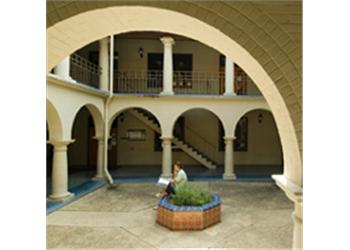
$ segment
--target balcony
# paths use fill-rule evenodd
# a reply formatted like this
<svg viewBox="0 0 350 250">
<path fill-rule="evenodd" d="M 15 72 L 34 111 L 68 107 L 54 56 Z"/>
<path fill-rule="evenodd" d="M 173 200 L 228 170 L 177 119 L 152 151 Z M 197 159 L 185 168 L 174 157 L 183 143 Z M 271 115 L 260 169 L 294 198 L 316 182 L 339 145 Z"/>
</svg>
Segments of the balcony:
<svg viewBox="0 0 350 250">
<path fill-rule="evenodd" d="M 225 72 L 219 71 L 216 72 L 202 71 L 173 71 L 172 82 L 172 88 L 175 95 L 223 95 L 225 90 Z M 113 90 L 114 94 L 133 95 L 144 94 L 157 95 L 161 94 L 164 89 L 163 82 L 163 70 L 158 70 L 136 71 L 127 70 L 123 71 L 113 71 L 114 81 L 114 86 Z M 77 54 L 71 54 L 69 62 L 69 76 L 77 82 L 91 87 L 99 89 L 101 80 L 102 68 L 98 65 Z M 252 85 L 246 73 L 242 70 L 235 69 L 234 88 L 234 92 L 238 95 L 246 95 L 261 96 L 259 90 L 255 93 L 247 91 L 249 84 Z"/>
<path fill-rule="evenodd" d="M 175 94 L 187 95 L 219 95 L 223 93 L 224 79 L 224 74 L 217 72 L 206 72 L 184 71 L 173 71 L 173 89 Z M 158 94 L 162 92 L 163 88 L 163 72 L 154 70 L 150 71 L 137 72 L 131 71 L 119 71 L 114 73 L 114 93 L 133 94 Z"/>
</svg>

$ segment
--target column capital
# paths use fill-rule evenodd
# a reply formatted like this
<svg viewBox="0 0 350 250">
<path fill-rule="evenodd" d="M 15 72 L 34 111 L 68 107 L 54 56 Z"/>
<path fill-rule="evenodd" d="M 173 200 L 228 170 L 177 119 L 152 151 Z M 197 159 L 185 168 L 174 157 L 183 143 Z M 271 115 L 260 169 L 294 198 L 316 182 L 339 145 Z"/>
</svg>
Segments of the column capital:
<svg viewBox="0 0 350 250">
<path fill-rule="evenodd" d="M 168 36 L 164 36 L 166 37 L 161 37 L 160 40 L 164 45 L 174 45 L 175 43 L 175 41 L 172 37 Z"/>
<path fill-rule="evenodd" d="M 93 136 L 92 138 L 99 141 L 102 140 L 103 141 L 104 140 L 104 136 Z M 108 135 L 108 139 L 111 139 L 112 138 L 111 134 L 109 137 Z"/>
<path fill-rule="evenodd" d="M 170 137 L 166 136 L 167 137 L 160 137 L 160 139 L 164 142 L 171 142 L 173 138 L 174 137 Z"/>
<path fill-rule="evenodd" d="M 55 147 L 61 147 L 66 146 L 76 141 L 74 140 L 76 139 L 72 139 L 68 140 L 48 140 L 47 143 L 50 144 Z"/>
<path fill-rule="evenodd" d="M 229 141 L 233 141 L 237 138 L 234 136 L 225 136 L 222 138 L 226 141 L 224 142 Z"/>
</svg>

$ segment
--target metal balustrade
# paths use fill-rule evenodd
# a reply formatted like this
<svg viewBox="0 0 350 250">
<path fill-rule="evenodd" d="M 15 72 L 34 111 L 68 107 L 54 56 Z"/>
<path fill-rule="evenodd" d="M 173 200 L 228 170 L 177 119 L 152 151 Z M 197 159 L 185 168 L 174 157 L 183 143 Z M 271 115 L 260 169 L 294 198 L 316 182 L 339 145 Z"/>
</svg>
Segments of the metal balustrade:
<svg viewBox="0 0 350 250">
<path fill-rule="evenodd" d="M 133 71 L 120 71 L 114 72 L 114 91 L 118 93 L 148 93 L 159 94 L 162 90 L 163 84 L 162 86 L 163 80 L 163 72 L 154 70 L 152 71 L 135 72 Z"/>
<path fill-rule="evenodd" d="M 189 127 L 190 126 L 185 126 L 185 143 L 189 144 L 191 146 L 196 149 L 200 152 L 206 157 L 210 160 L 215 163 L 220 162 L 222 155 L 222 154 L 219 150 L 218 146 L 213 144 L 206 139 L 205 137 L 200 135 L 196 130 Z"/>
<path fill-rule="evenodd" d="M 77 54 L 72 54 L 70 57 L 70 76 L 75 80 L 81 83 L 97 88 L 99 87 L 99 77 L 101 73 L 101 67 L 82 57 Z"/>
<path fill-rule="evenodd" d="M 218 95 L 222 94 L 222 88 L 221 84 L 223 84 L 222 78 L 225 75 L 218 72 L 208 72 L 186 71 L 174 71 L 173 76 L 173 89 L 176 94 L 203 94 Z"/>
<path fill-rule="evenodd" d="M 222 94 L 222 86 L 223 82 L 222 79 L 223 75 L 218 72 L 204 72 L 182 71 L 173 71 L 173 89 L 176 94 L 208 94 L 217 95 Z M 114 77 L 115 93 L 148 93 L 159 94 L 163 89 L 163 71 L 150 70 L 150 71 L 137 72 L 131 71 L 118 71 L 114 73 Z"/>
</svg>

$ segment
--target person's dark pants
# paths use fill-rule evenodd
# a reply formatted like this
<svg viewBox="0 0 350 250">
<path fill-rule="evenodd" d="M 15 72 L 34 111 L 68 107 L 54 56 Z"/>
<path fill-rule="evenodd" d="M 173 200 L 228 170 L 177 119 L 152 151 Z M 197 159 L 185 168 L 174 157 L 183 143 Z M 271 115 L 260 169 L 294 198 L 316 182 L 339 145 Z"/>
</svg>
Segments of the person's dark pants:
<svg viewBox="0 0 350 250">
<path fill-rule="evenodd" d="M 171 196 L 171 195 L 175 194 L 175 189 L 172 183 L 169 183 L 165 191 L 167 192 L 167 194 Z"/>
</svg>

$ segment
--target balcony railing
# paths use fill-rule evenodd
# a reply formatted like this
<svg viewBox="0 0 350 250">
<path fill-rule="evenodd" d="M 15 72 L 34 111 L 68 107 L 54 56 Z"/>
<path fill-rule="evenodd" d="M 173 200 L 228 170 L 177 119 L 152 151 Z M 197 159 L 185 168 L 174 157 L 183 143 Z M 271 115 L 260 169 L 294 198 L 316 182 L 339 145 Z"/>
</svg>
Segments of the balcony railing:
<svg viewBox="0 0 350 250">
<path fill-rule="evenodd" d="M 70 76 L 77 81 L 88 85 L 94 87 L 98 88 L 99 86 L 99 76 L 101 73 L 101 68 L 97 65 L 82 57 L 77 54 L 72 54 L 70 57 Z"/>
<path fill-rule="evenodd" d="M 117 93 L 149 93 L 158 94 L 162 91 L 163 73 L 162 71 L 146 71 L 142 72 L 126 71 L 118 71 L 114 73 L 114 91 Z"/>
<path fill-rule="evenodd" d="M 217 95 L 222 94 L 222 87 L 220 87 L 223 82 L 222 80 L 224 76 L 218 72 L 204 72 L 182 71 L 173 71 L 173 89 L 176 94 L 210 94 Z M 150 70 L 152 71 L 137 72 L 129 71 L 121 71 L 115 72 L 114 77 L 115 93 L 150 93 L 159 94 L 163 89 L 163 71 Z"/>
</svg>

